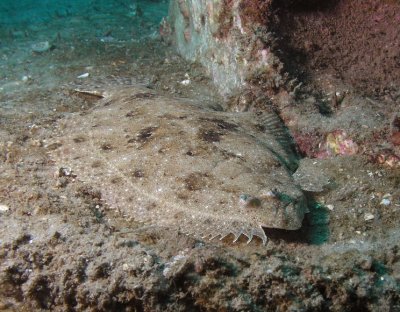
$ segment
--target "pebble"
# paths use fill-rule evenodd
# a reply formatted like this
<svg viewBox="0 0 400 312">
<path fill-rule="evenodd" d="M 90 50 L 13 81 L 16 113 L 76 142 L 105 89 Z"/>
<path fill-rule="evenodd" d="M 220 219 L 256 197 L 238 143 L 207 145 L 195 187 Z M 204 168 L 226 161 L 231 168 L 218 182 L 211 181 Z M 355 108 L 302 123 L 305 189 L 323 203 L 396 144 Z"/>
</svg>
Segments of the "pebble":
<svg viewBox="0 0 400 312">
<path fill-rule="evenodd" d="M 7 205 L 1 204 L 0 205 L 0 212 L 5 212 L 9 211 L 9 207 Z"/>
<path fill-rule="evenodd" d="M 33 43 L 31 47 L 33 52 L 40 53 L 41 53 L 45 52 L 49 50 L 51 46 L 49 42 L 47 41 L 42 41 L 44 42 L 39 42 L 34 44 Z"/>
<path fill-rule="evenodd" d="M 190 83 L 190 79 L 186 79 L 180 82 L 182 85 L 189 85 Z"/>
<path fill-rule="evenodd" d="M 380 203 L 382 205 L 387 206 L 391 204 L 391 194 L 387 193 L 385 194 L 384 194 Z"/>
<path fill-rule="evenodd" d="M 372 266 L 373 262 L 373 258 L 371 256 L 365 255 L 367 256 L 363 256 L 360 260 L 360 267 L 365 270 L 370 270 Z"/>
<path fill-rule="evenodd" d="M 371 213 L 365 213 L 364 218 L 365 221 L 370 221 L 374 219 L 376 217 Z"/>
<path fill-rule="evenodd" d="M 184 75 L 186 79 L 181 81 L 180 83 L 183 85 L 185 85 L 185 86 L 190 84 L 191 82 L 190 77 L 188 73 L 184 73 L 186 74 Z"/>
<path fill-rule="evenodd" d="M 100 40 L 101 42 L 106 43 L 110 43 L 115 41 L 115 38 L 111 36 L 103 36 L 105 37 L 101 37 Z"/>
</svg>

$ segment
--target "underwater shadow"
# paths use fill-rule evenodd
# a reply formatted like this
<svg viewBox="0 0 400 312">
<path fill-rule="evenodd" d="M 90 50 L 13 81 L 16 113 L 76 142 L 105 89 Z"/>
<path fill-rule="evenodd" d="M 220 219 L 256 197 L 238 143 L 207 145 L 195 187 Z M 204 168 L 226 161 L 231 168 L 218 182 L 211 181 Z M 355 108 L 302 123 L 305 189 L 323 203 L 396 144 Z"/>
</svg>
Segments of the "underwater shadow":
<svg viewBox="0 0 400 312">
<path fill-rule="evenodd" d="M 274 241 L 283 240 L 287 242 L 292 243 L 315 245 L 320 245 L 326 243 L 329 239 L 330 235 L 329 224 L 329 210 L 321 204 L 309 198 L 309 212 L 305 216 L 302 227 L 298 230 L 285 230 L 268 228 L 264 228 L 264 231 L 268 238 L 270 240 Z"/>
</svg>

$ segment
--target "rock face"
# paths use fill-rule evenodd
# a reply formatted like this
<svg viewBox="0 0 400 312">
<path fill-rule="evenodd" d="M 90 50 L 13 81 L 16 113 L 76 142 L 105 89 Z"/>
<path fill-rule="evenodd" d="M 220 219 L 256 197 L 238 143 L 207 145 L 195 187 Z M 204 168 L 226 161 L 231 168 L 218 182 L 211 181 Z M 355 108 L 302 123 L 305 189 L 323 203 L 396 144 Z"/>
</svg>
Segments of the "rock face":
<svg viewBox="0 0 400 312">
<path fill-rule="evenodd" d="M 93 111 L 82 116 L 74 115 L 61 121 L 52 156 L 62 174 L 73 176 L 89 186 L 101 190 L 101 197 L 110 207 L 118 210 L 129 219 L 179 229 L 184 232 L 210 238 L 226 236 L 233 233 L 236 241 L 242 233 L 251 241 L 254 235 L 266 242 L 266 237 L 262 227 L 268 227 L 292 230 L 300 228 L 307 209 L 303 193 L 294 183 L 291 173 L 296 165 L 297 160 L 290 146 L 290 141 L 276 116 L 272 113 L 261 114 L 220 112 L 207 109 L 186 100 L 163 97 L 146 88 L 133 87 L 126 90 L 115 90 L 110 92 Z"/>
<path fill-rule="evenodd" d="M 270 18 L 269 13 L 272 1 L 253 1 L 235 0 L 231 1 L 201 0 L 171 0 L 170 4 L 169 19 L 172 27 L 173 39 L 179 53 L 188 60 L 199 62 L 208 69 L 221 94 L 228 95 L 244 88 L 254 78 L 271 88 L 277 88 L 284 82 L 280 72 L 283 66 L 271 49 L 274 44 L 274 39 L 268 28 Z"/>
</svg>

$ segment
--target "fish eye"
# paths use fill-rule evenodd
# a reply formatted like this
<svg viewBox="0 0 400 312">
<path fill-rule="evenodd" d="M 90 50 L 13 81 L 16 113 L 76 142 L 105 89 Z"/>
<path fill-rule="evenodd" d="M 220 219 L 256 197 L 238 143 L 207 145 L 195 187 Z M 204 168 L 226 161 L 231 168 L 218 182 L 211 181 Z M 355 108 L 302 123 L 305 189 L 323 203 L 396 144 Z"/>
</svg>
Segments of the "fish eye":
<svg viewBox="0 0 400 312">
<path fill-rule="evenodd" d="M 257 208 L 261 207 L 261 201 L 259 198 L 246 194 L 241 194 L 239 198 L 240 203 L 243 207 L 248 209 Z"/>
</svg>

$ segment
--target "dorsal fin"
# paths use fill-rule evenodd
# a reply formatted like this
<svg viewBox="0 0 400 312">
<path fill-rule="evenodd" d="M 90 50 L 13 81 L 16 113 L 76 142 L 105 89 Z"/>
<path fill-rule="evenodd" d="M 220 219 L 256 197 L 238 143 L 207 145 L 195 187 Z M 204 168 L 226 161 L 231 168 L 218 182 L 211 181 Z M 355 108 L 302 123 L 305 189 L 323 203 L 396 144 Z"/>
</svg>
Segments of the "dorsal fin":
<svg viewBox="0 0 400 312">
<path fill-rule="evenodd" d="M 274 144 L 275 142 L 280 146 L 272 146 L 271 151 L 287 168 L 292 174 L 296 171 L 300 158 L 297 152 L 295 142 L 288 129 L 283 122 L 279 116 L 273 111 L 269 111 L 268 113 L 261 115 L 262 120 L 262 124 L 265 129 L 265 132 L 273 136 L 275 139 Z"/>
</svg>

